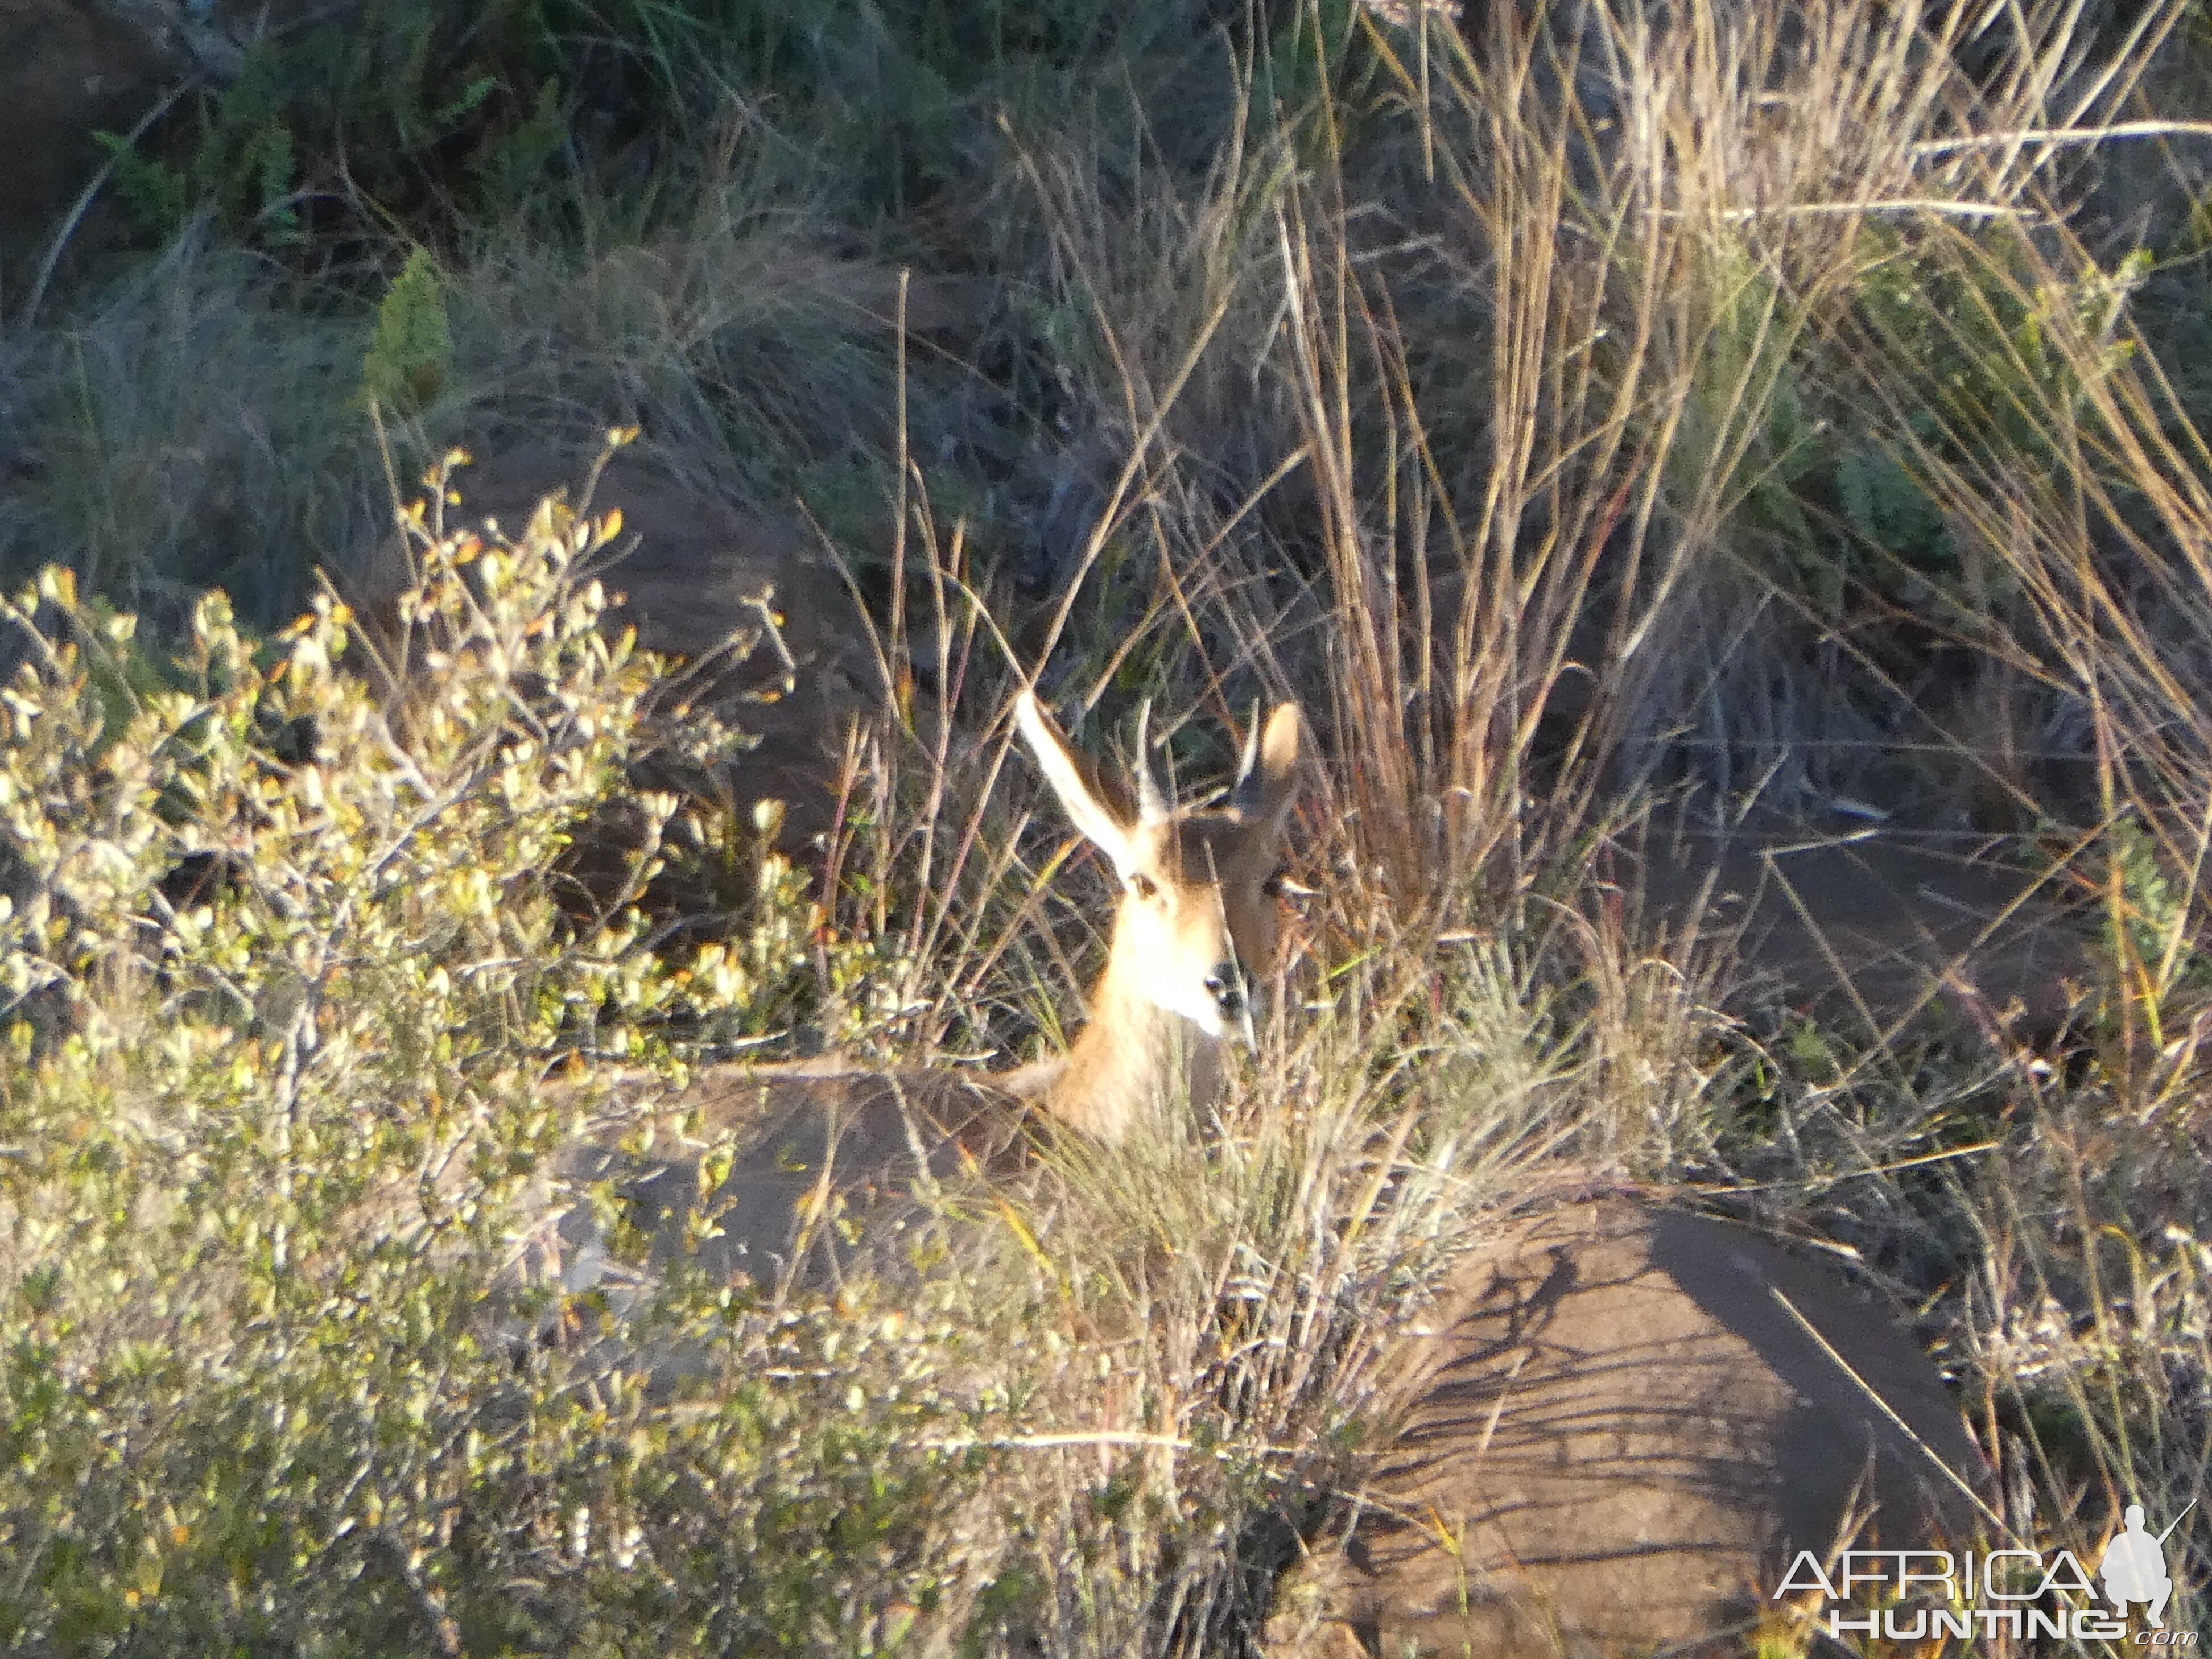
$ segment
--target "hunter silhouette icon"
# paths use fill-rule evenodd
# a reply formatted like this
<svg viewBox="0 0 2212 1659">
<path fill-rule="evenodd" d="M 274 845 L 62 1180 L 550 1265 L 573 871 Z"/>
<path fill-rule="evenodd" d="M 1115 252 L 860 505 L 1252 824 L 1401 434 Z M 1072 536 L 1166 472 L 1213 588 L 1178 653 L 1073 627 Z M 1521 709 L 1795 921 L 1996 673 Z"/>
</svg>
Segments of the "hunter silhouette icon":
<svg viewBox="0 0 2212 1659">
<path fill-rule="evenodd" d="M 2107 1598 L 2124 1618 L 2130 1602 L 2146 1602 L 2148 1624 L 2154 1628 L 2163 1628 L 2162 1614 L 2172 1589 L 2161 1547 L 2180 1518 L 2155 1538 L 2146 1533 L 2143 1507 L 2131 1504 L 2124 1511 L 2125 1530 L 2110 1540 L 2100 1567 Z"/>
</svg>

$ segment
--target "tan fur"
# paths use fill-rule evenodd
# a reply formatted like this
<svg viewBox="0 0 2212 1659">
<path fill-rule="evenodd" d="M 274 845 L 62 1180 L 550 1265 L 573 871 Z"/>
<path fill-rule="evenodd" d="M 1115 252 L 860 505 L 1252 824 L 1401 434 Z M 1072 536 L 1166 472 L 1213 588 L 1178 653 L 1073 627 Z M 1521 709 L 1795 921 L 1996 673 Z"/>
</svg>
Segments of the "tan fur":
<svg viewBox="0 0 2212 1659">
<path fill-rule="evenodd" d="M 1210 1111 L 1227 1085 L 1230 1044 L 1250 1038 L 1250 975 L 1270 969 L 1277 948 L 1276 848 L 1295 796 L 1304 730 L 1296 706 L 1284 703 L 1249 738 L 1238 781 L 1222 805 L 1168 809 L 1141 754 L 1134 814 L 1106 799 L 1033 696 L 1025 690 L 1016 703 L 1016 723 L 1071 821 L 1104 854 L 1122 883 L 1108 963 L 1091 996 L 1090 1020 L 1066 1055 L 994 1076 L 856 1071 L 819 1061 L 787 1068 L 726 1066 L 705 1070 L 681 1096 L 647 1110 L 618 1103 L 596 1139 L 565 1161 L 571 1181 L 612 1181 L 637 1209 L 659 1253 L 690 1248 L 708 1270 L 775 1279 L 805 1275 L 817 1241 L 835 1272 L 846 1223 L 864 1209 L 868 1234 L 894 1234 L 922 1189 L 974 1173 L 1001 1174 L 1028 1162 L 1040 1118 L 1105 1143 L 1120 1143 L 1167 1110 Z M 576 1258 L 603 1264 L 595 1225 L 580 1211 L 562 1222 L 570 1261 L 562 1276 L 577 1287 Z M 710 1153 L 731 1153 L 730 1171 L 709 1194 L 702 1191 Z M 705 1241 L 685 1238 L 701 1211 L 714 1222 Z M 644 1140 L 643 1158 L 614 1147 Z"/>
</svg>

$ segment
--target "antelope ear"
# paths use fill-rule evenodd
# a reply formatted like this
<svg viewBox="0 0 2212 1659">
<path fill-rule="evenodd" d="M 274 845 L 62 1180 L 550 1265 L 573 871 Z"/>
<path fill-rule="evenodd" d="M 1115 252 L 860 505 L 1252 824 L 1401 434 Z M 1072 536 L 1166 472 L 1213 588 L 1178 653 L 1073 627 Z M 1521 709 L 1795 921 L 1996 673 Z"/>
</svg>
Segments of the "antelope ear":
<svg viewBox="0 0 2212 1659">
<path fill-rule="evenodd" d="M 1032 691 L 1025 689 L 1016 697 L 1015 720 L 1047 781 L 1076 830 L 1093 842 L 1125 876 L 1131 865 L 1130 826 L 1092 790 L 1078 758 L 1052 722 Z"/>
<path fill-rule="evenodd" d="M 1256 723 L 1247 738 L 1244 761 L 1231 802 L 1243 821 L 1257 829 L 1268 844 L 1279 836 L 1296 797 L 1304 737 L 1302 716 L 1296 704 L 1285 702 L 1275 707 L 1262 732 Z"/>
</svg>

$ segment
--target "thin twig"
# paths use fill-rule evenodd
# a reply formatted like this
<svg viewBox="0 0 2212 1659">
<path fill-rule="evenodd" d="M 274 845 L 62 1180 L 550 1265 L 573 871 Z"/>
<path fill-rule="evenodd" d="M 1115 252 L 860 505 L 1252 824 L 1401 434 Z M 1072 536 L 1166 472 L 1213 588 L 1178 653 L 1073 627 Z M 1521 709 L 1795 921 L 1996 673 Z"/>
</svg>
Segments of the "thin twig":
<svg viewBox="0 0 2212 1659">
<path fill-rule="evenodd" d="M 20 321 L 27 330 L 33 322 L 63 253 L 91 204 L 119 162 L 122 154 L 134 146 L 141 137 L 186 93 L 200 86 L 203 77 L 194 74 L 171 89 L 142 116 L 116 149 L 112 150 L 76 199 L 41 261 Z"/>
</svg>

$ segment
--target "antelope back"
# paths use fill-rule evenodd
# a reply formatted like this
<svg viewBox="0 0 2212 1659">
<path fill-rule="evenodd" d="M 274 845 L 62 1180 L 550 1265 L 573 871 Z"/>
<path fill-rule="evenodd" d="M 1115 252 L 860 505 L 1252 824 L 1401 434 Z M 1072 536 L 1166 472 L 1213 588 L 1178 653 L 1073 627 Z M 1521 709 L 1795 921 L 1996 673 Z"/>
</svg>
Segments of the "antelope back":
<svg viewBox="0 0 2212 1659">
<path fill-rule="evenodd" d="M 940 1073 L 845 1070 L 812 1061 L 788 1068 L 716 1067 L 701 1075 L 690 1089 L 639 1118 L 625 1112 L 612 1120 L 646 1142 L 635 1152 L 591 1141 L 572 1150 L 562 1172 L 572 1183 L 607 1182 L 649 1243 L 652 1268 L 684 1259 L 717 1280 L 749 1278 L 763 1286 L 836 1284 L 864 1252 L 873 1267 L 896 1258 L 901 1237 L 939 1212 L 939 1195 L 978 1178 L 1007 1179 L 1031 1162 L 1025 1103 L 986 1083 Z M 608 1267 L 594 1221 L 581 1209 L 564 1224 L 582 1259 L 583 1284 Z"/>
</svg>

